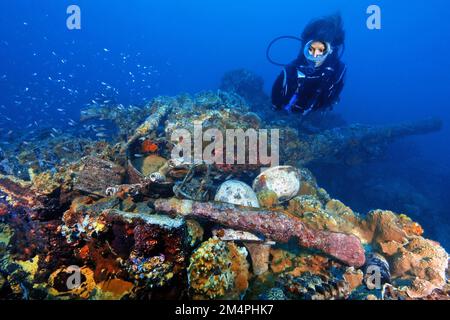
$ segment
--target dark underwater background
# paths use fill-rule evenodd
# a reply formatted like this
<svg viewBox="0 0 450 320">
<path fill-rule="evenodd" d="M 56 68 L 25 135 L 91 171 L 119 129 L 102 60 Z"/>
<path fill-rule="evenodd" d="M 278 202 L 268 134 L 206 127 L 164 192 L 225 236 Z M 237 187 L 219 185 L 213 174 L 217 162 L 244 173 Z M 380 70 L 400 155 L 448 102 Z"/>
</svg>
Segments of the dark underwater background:
<svg viewBox="0 0 450 320">
<path fill-rule="evenodd" d="M 141 0 L 124 1 L 104 0 L 18 0 L 0 2 L 0 141 L 5 143 L 39 127 L 66 128 L 70 119 L 77 120 L 81 109 L 92 101 L 113 101 L 124 104 L 140 104 L 158 95 L 173 95 L 217 89 L 224 72 L 244 67 L 263 76 L 267 93 L 281 68 L 269 64 L 265 56 L 266 47 L 273 38 L 282 35 L 300 35 L 303 28 L 312 18 L 340 11 L 344 19 L 347 35 L 344 59 L 348 66 L 346 85 L 339 104 L 334 111 L 341 114 L 348 123 L 386 124 L 437 116 L 444 121 L 444 129 L 438 133 L 409 138 L 394 144 L 383 159 L 350 167 L 343 165 L 322 166 L 311 168 L 322 186 L 334 197 L 341 200 L 355 210 L 362 213 L 378 208 L 404 213 L 421 223 L 427 236 L 440 242 L 449 250 L 450 166 L 449 124 L 450 76 L 450 19 L 450 2 L 443 0 L 419 1 L 311 0 L 256 1 L 220 0 L 165 1 Z M 273 49 L 273 57 L 286 63 L 295 58 L 299 50 L 297 42 L 282 42 Z M 66 8 L 72 4 L 80 5 L 82 15 L 82 30 L 70 32 L 66 27 Z M 366 8 L 374 3 L 382 9 L 382 30 L 369 30 L 366 26 Z"/>
</svg>

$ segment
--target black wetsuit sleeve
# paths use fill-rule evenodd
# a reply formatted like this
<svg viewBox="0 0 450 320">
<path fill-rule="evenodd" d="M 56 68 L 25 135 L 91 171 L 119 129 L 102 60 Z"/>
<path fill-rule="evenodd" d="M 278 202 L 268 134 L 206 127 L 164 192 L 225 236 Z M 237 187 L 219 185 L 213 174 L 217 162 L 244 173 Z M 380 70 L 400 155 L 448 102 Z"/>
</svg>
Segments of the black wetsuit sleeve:
<svg viewBox="0 0 450 320">
<path fill-rule="evenodd" d="M 338 102 L 343 89 L 344 89 L 345 75 L 347 71 L 347 67 L 343 64 L 341 64 L 339 70 L 339 71 L 336 75 L 334 82 L 330 91 L 329 98 L 329 102 L 330 106 L 332 106 Z"/>
<path fill-rule="evenodd" d="M 333 80 L 329 85 L 329 87 L 327 91 L 327 95 L 324 100 L 323 105 L 326 108 L 332 108 L 339 100 L 344 87 L 346 68 L 345 64 L 341 63 L 339 66 L 338 70 L 339 71 L 334 74 Z"/>
<path fill-rule="evenodd" d="M 272 89 L 272 104 L 273 108 L 277 110 L 281 110 L 285 103 L 286 98 L 284 94 L 283 86 L 284 78 L 284 72 L 281 72 L 281 73 L 277 78 L 274 83 Z"/>
<path fill-rule="evenodd" d="M 286 67 L 280 74 L 275 81 L 272 88 L 272 104 L 274 109 L 280 110 L 289 103 L 289 102 L 297 89 L 298 84 L 296 74 L 296 67 L 291 64 Z M 286 87 L 283 85 L 286 83 Z"/>
</svg>

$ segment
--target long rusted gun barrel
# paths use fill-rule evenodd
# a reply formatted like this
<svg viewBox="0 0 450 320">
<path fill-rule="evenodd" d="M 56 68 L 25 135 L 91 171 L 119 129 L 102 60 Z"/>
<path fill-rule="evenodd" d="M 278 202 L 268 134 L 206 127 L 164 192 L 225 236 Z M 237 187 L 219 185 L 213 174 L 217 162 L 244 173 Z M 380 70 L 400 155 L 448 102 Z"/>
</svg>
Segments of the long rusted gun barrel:
<svg viewBox="0 0 450 320">
<path fill-rule="evenodd" d="M 122 152 L 125 152 L 128 147 L 137 140 L 142 137 L 156 130 L 164 118 L 172 111 L 173 107 L 176 102 L 170 104 L 166 104 L 160 103 L 156 99 L 151 108 L 151 113 L 148 117 L 144 122 L 144 123 L 137 128 L 133 136 L 129 138 L 129 139 L 122 149 Z"/>
<path fill-rule="evenodd" d="M 300 246 L 306 248 L 319 250 L 348 265 L 359 267 L 365 263 L 365 252 L 360 241 L 356 236 L 340 233 L 313 230 L 304 225 L 300 220 L 281 211 L 257 209 L 232 205 L 223 203 L 209 202 L 206 203 L 174 199 L 159 199 L 155 201 L 155 210 L 166 213 L 201 218 L 235 229 L 239 229 L 250 232 L 260 234 L 272 240 L 282 243 L 286 243 L 293 238 L 297 238 Z"/>
<path fill-rule="evenodd" d="M 332 163 L 340 163 L 344 162 L 349 164 L 366 160 L 366 158 L 376 157 L 384 147 L 398 139 L 408 136 L 426 134 L 436 132 L 441 130 L 443 125 L 442 120 L 431 118 L 423 120 L 390 125 L 365 125 L 355 124 L 348 126 L 327 130 L 317 134 L 305 135 L 301 135 L 299 138 L 301 142 L 297 151 L 300 156 L 299 161 L 304 164 L 311 162 Z"/>
</svg>

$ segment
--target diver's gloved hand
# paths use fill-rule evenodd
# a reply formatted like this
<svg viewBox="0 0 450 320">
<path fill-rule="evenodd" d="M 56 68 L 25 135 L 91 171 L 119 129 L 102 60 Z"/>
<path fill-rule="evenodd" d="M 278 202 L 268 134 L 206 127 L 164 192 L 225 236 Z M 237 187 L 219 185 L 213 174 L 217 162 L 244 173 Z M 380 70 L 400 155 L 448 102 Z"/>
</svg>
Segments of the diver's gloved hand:
<svg viewBox="0 0 450 320">
<path fill-rule="evenodd" d="M 292 105 L 288 105 L 284 107 L 284 109 L 289 115 L 292 114 L 293 114 Z"/>
<path fill-rule="evenodd" d="M 285 107 L 284 105 L 284 109 L 288 114 L 292 114 L 293 113 L 293 109 L 295 106 L 298 99 L 298 93 L 295 93 L 290 100 L 290 101 Z"/>
</svg>

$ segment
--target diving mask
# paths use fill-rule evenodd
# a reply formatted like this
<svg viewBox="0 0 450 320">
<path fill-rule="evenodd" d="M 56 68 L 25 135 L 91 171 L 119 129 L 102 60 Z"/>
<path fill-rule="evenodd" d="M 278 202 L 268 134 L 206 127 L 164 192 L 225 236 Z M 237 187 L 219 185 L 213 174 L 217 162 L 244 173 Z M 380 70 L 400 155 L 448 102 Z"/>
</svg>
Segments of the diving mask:
<svg viewBox="0 0 450 320">
<path fill-rule="evenodd" d="M 313 63 L 315 67 L 319 67 L 320 66 L 324 63 L 328 56 L 332 54 L 333 50 L 330 43 L 321 41 L 314 40 L 310 40 L 305 46 L 304 51 L 304 55 L 309 62 Z M 323 54 L 316 57 L 310 53 L 310 49 L 313 43 L 315 43 L 316 42 L 321 42 L 326 45 L 325 46 L 325 50 Z"/>
</svg>

